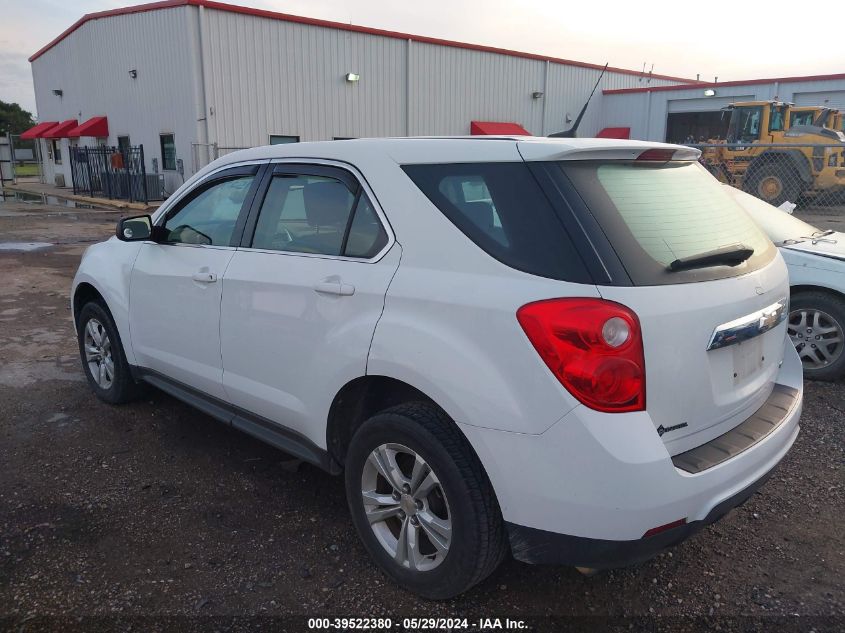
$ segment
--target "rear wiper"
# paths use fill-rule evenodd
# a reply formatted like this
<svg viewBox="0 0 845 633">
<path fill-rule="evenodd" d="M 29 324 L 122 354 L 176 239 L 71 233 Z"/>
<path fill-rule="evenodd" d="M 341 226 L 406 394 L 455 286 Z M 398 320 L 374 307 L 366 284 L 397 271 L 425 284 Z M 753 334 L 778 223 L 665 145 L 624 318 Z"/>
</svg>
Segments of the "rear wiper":
<svg viewBox="0 0 845 633">
<path fill-rule="evenodd" d="M 696 268 L 701 268 L 720 265 L 735 266 L 740 264 L 750 258 L 755 253 L 753 249 L 743 244 L 734 244 L 682 258 L 676 259 L 668 265 L 668 270 L 672 272 Z"/>
</svg>

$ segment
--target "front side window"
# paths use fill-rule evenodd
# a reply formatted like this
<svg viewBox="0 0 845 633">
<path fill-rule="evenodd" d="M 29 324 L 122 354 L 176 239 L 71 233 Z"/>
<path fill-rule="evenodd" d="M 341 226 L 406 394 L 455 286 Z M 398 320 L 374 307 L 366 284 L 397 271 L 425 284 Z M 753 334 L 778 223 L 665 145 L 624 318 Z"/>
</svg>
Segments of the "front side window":
<svg viewBox="0 0 845 633">
<path fill-rule="evenodd" d="M 53 155 L 54 163 L 58 165 L 62 164 L 61 147 L 61 141 L 58 139 L 53 139 L 52 142 Z"/>
<path fill-rule="evenodd" d="M 118 136 L 117 139 L 118 144 L 118 148 L 120 152 L 125 153 L 129 151 L 131 145 L 129 136 Z"/>
<path fill-rule="evenodd" d="M 387 242 L 387 236 L 364 192 L 357 196 L 341 181 L 331 177 L 301 174 L 275 175 L 269 186 L 260 210 L 252 243 L 253 248 L 288 252 L 369 258 L 378 253 Z"/>
<path fill-rule="evenodd" d="M 784 131 L 786 106 L 773 106 L 771 109 L 769 127 L 769 132 Z"/>
<path fill-rule="evenodd" d="M 253 181 L 254 177 L 249 175 L 236 177 L 214 182 L 192 197 L 164 222 L 166 233 L 165 242 L 177 243 L 219 246 L 230 246 L 237 221 Z"/>
<path fill-rule="evenodd" d="M 174 136 L 173 134 L 162 134 L 160 137 L 160 145 L 162 165 L 162 170 L 176 170 L 176 154 Z"/>
</svg>

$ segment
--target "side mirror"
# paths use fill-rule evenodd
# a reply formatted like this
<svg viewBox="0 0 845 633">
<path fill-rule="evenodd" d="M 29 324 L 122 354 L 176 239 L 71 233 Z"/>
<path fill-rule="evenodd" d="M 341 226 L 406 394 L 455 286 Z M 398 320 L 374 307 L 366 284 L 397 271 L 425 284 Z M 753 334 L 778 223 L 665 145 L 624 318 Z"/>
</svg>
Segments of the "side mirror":
<svg viewBox="0 0 845 633">
<path fill-rule="evenodd" d="M 122 241 L 144 241 L 153 239 L 153 227 L 152 220 L 150 215 L 143 215 L 119 219 L 116 230 L 116 237 Z"/>
</svg>

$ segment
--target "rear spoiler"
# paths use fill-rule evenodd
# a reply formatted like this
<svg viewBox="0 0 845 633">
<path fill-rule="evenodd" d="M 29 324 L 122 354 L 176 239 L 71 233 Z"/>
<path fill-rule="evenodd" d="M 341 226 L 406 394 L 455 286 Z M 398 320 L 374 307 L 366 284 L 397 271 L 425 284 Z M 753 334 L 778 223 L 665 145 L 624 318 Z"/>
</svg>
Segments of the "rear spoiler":
<svg viewBox="0 0 845 633">
<path fill-rule="evenodd" d="M 562 139 L 554 143 L 546 142 L 518 141 L 517 147 L 524 161 L 599 160 L 636 160 L 657 162 L 678 161 L 697 161 L 702 152 L 695 148 L 668 144 L 650 143 L 641 143 L 634 141 L 609 141 L 606 147 L 574 147 Z"/>
</svg>

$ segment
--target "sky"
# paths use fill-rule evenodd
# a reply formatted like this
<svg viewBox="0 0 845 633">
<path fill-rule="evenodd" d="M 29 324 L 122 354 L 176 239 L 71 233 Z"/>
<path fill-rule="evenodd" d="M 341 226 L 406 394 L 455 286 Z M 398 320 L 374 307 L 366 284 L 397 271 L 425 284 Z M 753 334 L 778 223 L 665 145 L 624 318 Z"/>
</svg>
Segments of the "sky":
<svg viewBox="0 0 845 633">
<path fill-rule="evenodd" d="M 372 0 L 228 0 L 234 3 L 299 15 L 552 56 L 639 70 L 644 66 L 660 74 L 721 81 L 845 72 L 845 58 L 838 35 L 825 38 L 825 29 L 804 28 L 799 22 L 790 30 L 789 16 L 795 14 L 795 0 L 768 0 L 764 3 L 735 0 L 727 4 L 668 0 L 595 0 L 582 2 L 538 0 L 426 0 L 422 1 Z M 0 0 L 0 101 L 15 102 L 35 114 L 35 101 L 28 57 L 86 13 L 141 3 L 125 0 Z"/>
</svg>

